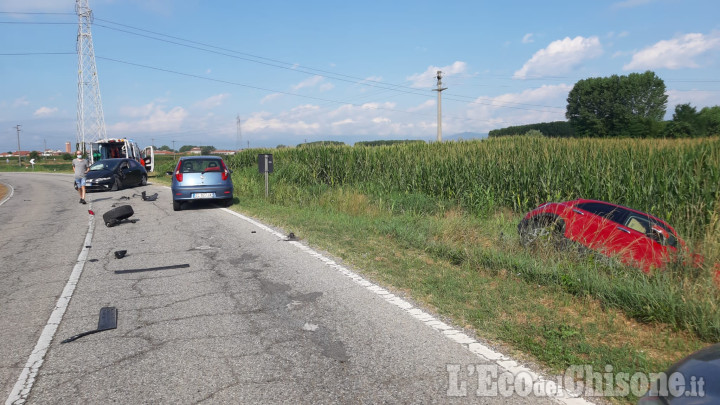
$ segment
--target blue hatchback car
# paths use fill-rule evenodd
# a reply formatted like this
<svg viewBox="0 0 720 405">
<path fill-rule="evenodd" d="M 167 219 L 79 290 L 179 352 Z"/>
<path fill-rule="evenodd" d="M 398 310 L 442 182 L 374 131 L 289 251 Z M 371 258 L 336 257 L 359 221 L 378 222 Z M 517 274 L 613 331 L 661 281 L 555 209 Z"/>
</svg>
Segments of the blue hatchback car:
<svg viewBox="0 0 720 405">
<path fill-rule="evenodd" d="M 173 208 L 177 212 L 181 209 L 184 202 L 199 200 L 218 200 L 227 207 L 231 205 L 233 200 L 233 185 L 230 171 L 221 157 L 217 156 L 186 156 L 180 158 L 173 174 L 172 182 Z"/>
</svg>

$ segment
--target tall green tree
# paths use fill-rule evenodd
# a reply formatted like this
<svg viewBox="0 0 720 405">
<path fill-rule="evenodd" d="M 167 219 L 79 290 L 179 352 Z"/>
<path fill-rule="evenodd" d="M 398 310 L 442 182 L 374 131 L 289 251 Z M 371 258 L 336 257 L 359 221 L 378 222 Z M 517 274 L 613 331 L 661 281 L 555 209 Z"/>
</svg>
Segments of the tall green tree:
<svg viewBox="0 0 720 405">
<path fill-rule="evenodd" d="M 698 117 L 698 123 L 701 127 L 704 134 L 708 136 L 720 135 L 720 106 L 715 106 L 711 107 L 705 107 L 699 112 Z"/>
<path fill-rule="evenodd" d="M 644 137 L 652 134 L 647 130 L 653 127 L 653 123 L 662 121 L 666 111 L 667 101 L 665 83 L 651 71 L 640 74 L 635 73 L 624 76 L 615 75 L 603 78 L 590 78 L 577 82 L 568 95 L 566 117 L 578 136 L 591 137 L 623 136 Z"/>
</svg>

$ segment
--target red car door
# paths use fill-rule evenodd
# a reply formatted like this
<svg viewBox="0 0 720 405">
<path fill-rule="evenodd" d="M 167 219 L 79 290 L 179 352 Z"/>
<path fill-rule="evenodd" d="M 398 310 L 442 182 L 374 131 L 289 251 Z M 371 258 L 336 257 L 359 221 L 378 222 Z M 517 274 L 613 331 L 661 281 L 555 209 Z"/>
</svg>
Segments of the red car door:
<svg viewBox="0 0 720 405">
<path fill-rule="evenodd" d="M 611 257 L 618 257 L 623 261 L 627 258 L 632 257 L 631 247 L 634 240 L 633 235 L 624 225 L 625 219 L 628 213 L 624 208 L 600 202 L 587 202 L 576 205 L 573 209 L 575 216 L 569 230 L 573 239 L 590 248 Z"/>
<path fill-rule="evenodd" d="M 633 241 L 630 247 L 630 256 L 627 263 L 635 265 L 647 272 L 654 268 L 661 268 L 668 262 L 670 253 L 668 245 L 671 241 L 670 235 L 668 230 L 658 224 L 656 224 L 647 217 L 636 213 L 631 213 L 627 218 L 625 222 L 625 228 L 627 228 L 632 236 Z"/>
</svg>

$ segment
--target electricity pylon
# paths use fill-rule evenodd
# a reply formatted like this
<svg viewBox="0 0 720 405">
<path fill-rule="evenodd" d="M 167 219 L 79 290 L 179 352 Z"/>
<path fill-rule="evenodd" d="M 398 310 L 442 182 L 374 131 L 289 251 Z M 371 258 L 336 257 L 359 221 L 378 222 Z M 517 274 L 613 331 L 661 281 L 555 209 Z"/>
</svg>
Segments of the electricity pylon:
<svg viewBox="0 0 720 405">
<path fill-rule="evenodd" d="M 95 59 L 91 30 L 93 19 L 92 11 L 89 7 L 88 0 L 76 0 L 76 12 L 78 16 L 78 31 L 77 42 L 78 64 L 78 92 L 77 115 L 77 150 L 86 151 L 86 142 L 91 142 L 106 138 L 106 131 Z"/>
</svg>

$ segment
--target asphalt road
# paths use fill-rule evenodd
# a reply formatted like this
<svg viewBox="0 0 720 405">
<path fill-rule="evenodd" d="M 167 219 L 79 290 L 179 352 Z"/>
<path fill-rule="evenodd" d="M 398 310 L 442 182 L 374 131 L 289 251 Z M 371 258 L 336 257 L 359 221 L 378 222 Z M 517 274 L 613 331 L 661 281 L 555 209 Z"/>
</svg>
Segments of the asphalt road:
<svg viewBox="0 0 720 405">
<path fill-rule="evenodd" d="M 523 385 L 493 393 L 494 379 L 487 380 L 489 393 L 478 397 L 480 366 L 521 375 L 529 370 L 441 322 L 419 307 L 365 280 L 336 261 L 309 248 L 301 241 L 287 241 L 283 231 L 275 230 L 212 204 L 198 204 L 179 212 L 173 212 L 169 188 L 151 185 L 114 192 L 88 193 L 88 205 L 80 205 L 70 175 L 2 173 L 0 182 L 12 186 L 12 194 L 0 207 L 0 392 L 8 403 L 58 404 L 63 403 L 499 403 L 526 404 L 558 403 L 558 399 L 525 395 Z M 97 327 L 101 307 L 117 308 L 117 328 L 92 334 L 63 345 L 62 340 Z M 101 215 L 115 206 L 131 204 L 136 214 L 116 227 L 105 227 Z M 142 201 L 140 192 L 158 193 L 157 201 Z M 114 251 L 127 250 L 125 257 L 115 258 Z M 559 403 L 586 403 L 582 400 L 565 399 Z"/>
</svg>

